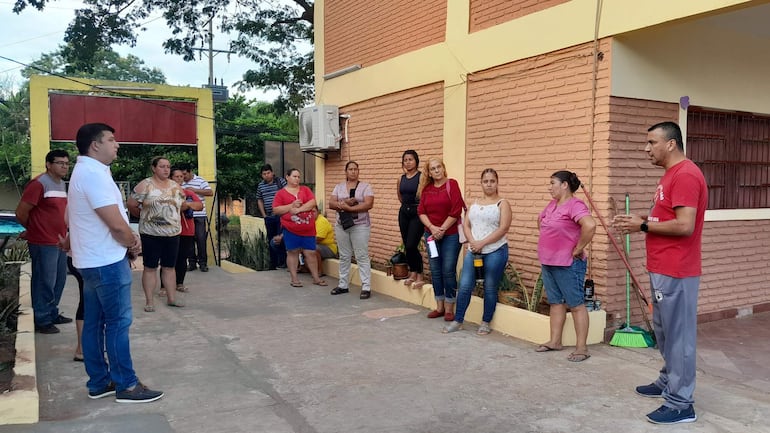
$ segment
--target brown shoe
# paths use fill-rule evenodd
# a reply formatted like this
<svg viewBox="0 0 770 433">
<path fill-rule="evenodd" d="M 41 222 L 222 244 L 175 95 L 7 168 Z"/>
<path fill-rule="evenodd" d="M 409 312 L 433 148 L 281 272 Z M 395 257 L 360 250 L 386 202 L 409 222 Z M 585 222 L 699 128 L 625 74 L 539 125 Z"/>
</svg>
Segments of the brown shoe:
<svg viewBox="0 0 770 433">
<path fill-rule="evenodd" d="M 428 313 L 427 317 L 433 319 L 431 318 L 436 318 L 444 316 L 444 311 L 440 311 L 434 310 L 429 313 Z"/>
<path fill-rule="evenodd" d="M 450 322 L 454 321 L 455 316 L 454 313 L 450 312 L 446 312 L 444 316 L 444 320 L 448 322 Z"/>
</svg>

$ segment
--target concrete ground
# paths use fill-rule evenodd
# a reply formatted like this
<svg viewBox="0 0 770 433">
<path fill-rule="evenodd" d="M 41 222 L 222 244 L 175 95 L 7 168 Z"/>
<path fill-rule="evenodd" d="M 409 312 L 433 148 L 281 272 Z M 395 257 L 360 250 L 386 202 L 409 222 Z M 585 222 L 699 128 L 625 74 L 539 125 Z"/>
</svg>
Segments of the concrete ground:
<svg viewBox="0 0 770 433">
<path fill-rule="evenodd" d="M 308 275 L 302 275 L 306 287 L 292 288 L 285 270 L 232 275 L 214 266 L 209 273 L 188 272 L 189 294 L 183 295 L 187 308 L 168 308 L 156 297 L 156 313 L 145 313 L 138 271 L 134 277 L 134 320 L 131 336 L 134 365 L 142 382 L 167 394 L 156 403 L 130 405 L 114 403 L 114 399 L 88 400 L 83 364 L 72 361 L 75 338 L 74 325 L 61 325 L 62 333 L 37 337 L 38 381 L 41 423 L 27 426 L 0 426 L 0 432 L 200 432 L 308 432 L 447 432 L 769 432 L 770 406 L 767 359 L 752 359 L 752 353 L 768 353 L 769 314 L 706 325 L 700 332 L 698 385 L 696 391 L 697 423 L 663 427 L 650 424 L 643 417 L 663 402 L 634 395 L 633 387 L 653 381 L 662 362 L 655 349 L 629 349 L 598 345 L 590 347 L 593 357 L 579 364 L 566 361 L 570 347 L 560 352 L 536 353 L 532 344 L 494 333 L 481 338 L 475 334 L 475 326 L 451 335 L 441 334 L 442 320 L 425 318 L 427 311 L 376 293 L 370 300 L 359 300 L 357 289 L 346 295 L 328 295 L 337 280 L 327 277 L 329 287 L 313 286 Z M 78 292 L 71 276 L 62 303 L 65 315 L 74 316 Z M 746 322 L 766 331 L 759 339 L 746 332 Z M 730 349 L 729 344 L 742 346 L 744 351 Z"/>
</svg>

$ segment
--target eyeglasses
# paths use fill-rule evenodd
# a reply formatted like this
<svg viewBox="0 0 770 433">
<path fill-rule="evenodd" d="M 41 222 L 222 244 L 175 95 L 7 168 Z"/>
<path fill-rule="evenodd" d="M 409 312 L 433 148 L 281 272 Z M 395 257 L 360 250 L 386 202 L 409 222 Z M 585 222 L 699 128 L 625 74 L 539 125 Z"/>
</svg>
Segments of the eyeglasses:
<svg viewBox="0 0 770 433">
<path fill-rule="evenodd" d="M 70 163 L 67 161 L 55 161 L 51 163 L 54 164 L 61 166 L 59 167 L 69 167 Z"/>
</svg>

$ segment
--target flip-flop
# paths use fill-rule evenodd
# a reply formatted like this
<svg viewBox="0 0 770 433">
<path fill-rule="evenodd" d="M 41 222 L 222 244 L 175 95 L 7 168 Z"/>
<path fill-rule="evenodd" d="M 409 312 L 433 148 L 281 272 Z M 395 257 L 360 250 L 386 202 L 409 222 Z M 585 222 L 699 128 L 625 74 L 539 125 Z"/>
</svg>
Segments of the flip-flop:
<svg viewBox="0 0 770 433">
<path fill-rule="evenodd" d="M 567 360 L 571 362 L 581 362 L 586 360 L 590 358 L 591 356 L 590 354 L 574 353 L 573 353 L 568 356 Z"/>
<path fill-rule="evenodd" d="M 145 305 L 144 310 L 146 312 L 154 312 L 155 310 L 154 306 L 152 305 Z"/>
<path fill-rule="evenodd" d="M 328 286 L 328 283 L 324 280 L 320 280 L 319 282 L 315 282 L 312 284 L 319 286 Z"/>
<path fill-rule="evenodd" d="M 78 362 L 84 362 L 84 359 L 82 355 L 77 355 L 77 354 L 73 356 L 73 361 Z"/>
<path fill-rule="evenodd" d="M 300 282 L 290 282 L 290 285 L 293 287 L 303 287 L 303 284 Z"/>
<path fill-rule="evenodd" d="M 562 348 L 555 348 L 542 344 L 544 345 L 540 345 L 535 351 L 540 353 L 544 352 L 555 351 L 560 351 L 564 349 Z"/>
<path fill-rule="evenodd" d="M 175 307 L 180 308 L 185 306 L 180 302 L 177 300 L 178 301 L 171 302 L 167 302 L 167 306 L 171 307 Z"/>
<path fill-rule="evenodd" d="M 185 293 L 189 292 L 189 289 L 185 286 L 179 286 L 175 289 L 180 292 Z"/>
</svg>

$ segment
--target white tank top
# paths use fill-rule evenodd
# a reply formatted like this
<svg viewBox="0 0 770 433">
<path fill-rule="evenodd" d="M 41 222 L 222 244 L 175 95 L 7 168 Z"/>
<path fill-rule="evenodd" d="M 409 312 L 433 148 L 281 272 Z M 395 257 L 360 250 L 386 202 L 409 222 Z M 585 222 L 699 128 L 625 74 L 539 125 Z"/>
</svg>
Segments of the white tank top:
<svg viewBox="0 0 770 433">
<path fill-rule="evenodd" d="M 500 222 L 501 214 L 499 205 L 502 200 L 494 204 L 482 205 L 475 203 L 470 207 L 467 214 L 470 222 L 473 238 L 479 240 L 483 239 L 500 227 Z M 483 247 L 481 253 L 486 254 L 493 252 L 503 245 L 507 243 L 507 237 L 503 236 L 497 241 Z"/>
</svg>

